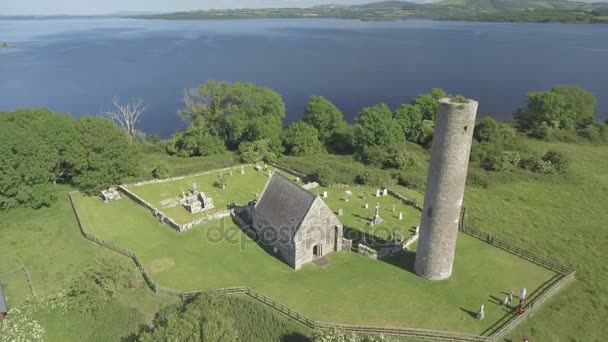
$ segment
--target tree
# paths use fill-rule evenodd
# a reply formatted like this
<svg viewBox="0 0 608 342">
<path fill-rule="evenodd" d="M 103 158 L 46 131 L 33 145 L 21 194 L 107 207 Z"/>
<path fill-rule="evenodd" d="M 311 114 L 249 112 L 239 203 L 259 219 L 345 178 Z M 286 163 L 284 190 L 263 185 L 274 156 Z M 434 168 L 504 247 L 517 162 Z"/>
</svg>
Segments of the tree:
<svg viewBox="0 0 608 342">
<path fill-rule="evenodd" d="M 108 111 L 103 113 L 106 117 L 115 122 L 118 126 L 126 131 L 132 140 L 135 136 L 137 123 L 141 114 L 148 108 L 144 104 L 143 98 L 133 98 L 131 102 L 126 104 L 120 104 L 120 98 L 116 96 L 113 99 L 113 103 L 115 107 L 115 111 Z"/>
<path fill-rule="evenodd" d="M 567 86 L 556 86 L 550 91 L 533 92 L 528 94 L 528 104 L 527 108 L 520 109 L 515 113 L 515 118 L 519 128 L 523 130 L 532 130 L 544 123 L 551 128 L 558 129 L 571 129 L 576 126 L 580 129 L 586 123 L 594 122 L 593 118 L 596 102 L 596 100 L 593 94 L 579 87 Z"/>
<path fill-rule="evenodd" d="M 417 96 L 412 100 L 411 105 L 418 107 L 422 114 L 422 118 L 425 120 L 435 121 L 435 119 L 439 105 L 438 100 L 449 96 L 446 92 L 439 88 L 432 88 L 430 92 L 426 94 L 421 94 Z"/>
<path fill-rule="evenodd" d="M 86 193 L 93 194 L 112 185 L 119 184 L 128 176 L 137 175 L 139 158 L 127 134 L 115 126 L 110 120 L 100 117 L 84 116 L 77 120 L 76 127 L 80 133 L 80 142 L 84 149 L 86 162 L 73 179 L 74 184 Z"/>
<path fill-rule="evenodd" d="M 285 106 L 279 94 L 268 88 L 255 86 L 254 84 L 238 82 L 234 83 L 209 81 L 197 89 L 188 91 L 184 98 L 187 107 L 179 113 L 182 118 L 199 128 L 223 139 L 228 143 L 234 140 L 238 142 L 251 142 L 259 140 L 268 139 L 271 147 L 275 152 L 280 152 L 282 131 L 283 125 L 282 121 L 285 116 Z"/>
<path fill-rule="evenodd" d="M 414 142 L 417 142 L 420 127 L 422 123 L 422 117 L 423 115 L 420 107 L 410 104 L 401 105 L 395 112 L 394 117 L 395 121 L 399 124 L 402 131 L 407 140 Z"/>
<path fill-rule="evenodd" d="M 593 119 L 597 102 L 595 96 L 590 92 L 578 86 L 573 86 L 559 85 L 552 88 L 550 92 L 564 96 L 566 109 L 571 112 L 576 113 L 576 119 L 581 120 L 587 118 Z"/>
<path fill-rule="evenodd" d="M 353 153 L 354 149 L 354 138 L 355 130 L 354 126 L 349 124 L 345 123 L 331 136 L 327 142 L 326 146 L 332 153 L 343 154 L 349 154 Z"/>
<path fill-rule="evenodd" d="M 207 131 L 197 125 L 192 125 L 184 132 L 175 133 L 172 139 L 172 145 L 169 145 L 167 151 L 170 154 L 175 154 L 181 157 L 206 156 L 217 154 L 226 150 L 224 142 L 220 137 L 212 135 Z"/>
<path fill-rule="evenodd" d="M 501 141 L 508 138 L 515 136 L 515 131 L 512 126 L 498 121 L 490 117 L 485 117 L 475 126 L 474 133 L 474 137 L 477 141 L 481 142 L 496 141 Z"/>
<path fill-rule="evenodd" d="M 323 97 L 321 96 L 311 96 L 302 115 L 302 120 L 317 129 L 319 133 L 319 138 L 325 145 L 331 137 L 345 124 L 342 112 L 332 103 Z"/>
<path fill-rule="evenodd" d="M 226 141 L 230 138 L 231 133 L 229 123 L 230 116 L 237 110 L 233 96 L 233 85 L 227 82 L 220 82 L 211 80 L 197 88 L 188 90 L 184 94 L 183 99 L 186 105 L 185 109 L 178 112 L 178 115 L 185 121 L 199 127 L 204 129 L 213 135 L 219 136 Z"/>
<path fill-rule="evenodd" d="M 253 142 L 260 140 L 268 140 L 269 147 L 276 153 L 280 153 L 283 127 L 283 120 L 285 116 L 285 106 L 279 94 L 268 88 L 262 87 L 258 87 L 251 83 L 234 83 L 234 101 L 237 108 L 236 113 L 230 118 L 230 125 L 234 134 L 235 140 Z"/>
<path fill-rule="evenodd" d="M 324 148 L 319 139 L 319 133 L 316 128 L 302 121 L 298 121 L 290 125 L 285 129 L 283 141 L 286 153 L 292 155 L 297 156 L 312 155 L 325 152 Z"/>
<path fill-rule="evenodd" d="M 371 107 L 366 107 L 361 111 L 356 120 L 355 129 L 355 147 L 360 151 L 367 146 L 388 147 L 403 140 L 400 127 L 393 120 L 392 113 L 386 104 L 379 104 Z"/>
<path fill-rule="evenodd" d="M 40 136 L 24 130 L 13 123 L 4 121 L 0 123 L 0 209 L 5 210 L 20 207 L 38 208 L 50 205 L 56 198 L 49 183 L 53 177 L 51 171 L 56 163 L 57 157 L 56 151 L 46 144 Z"/>
<path fill-rule="evenodd" d="M 334 171 L 330 168 L 326 166 L 322 166 L 315 170 L 312 174 L 312 178 L 322 186 L 324 187 L 328 187 L 334 185 L 336 182 L 336 175 Z"/>
<path fill-rule="evenodd" d="M 252 142 L 242 142 L 239 146 L 239 151 L 242 162 L 249 163 L 253 163 L 262 161 L 273 162 L 276 160 L 277 156 L 273 150 L 270 146 L 270 142 L 266 139 L 256 141 Z"/>
</svg>

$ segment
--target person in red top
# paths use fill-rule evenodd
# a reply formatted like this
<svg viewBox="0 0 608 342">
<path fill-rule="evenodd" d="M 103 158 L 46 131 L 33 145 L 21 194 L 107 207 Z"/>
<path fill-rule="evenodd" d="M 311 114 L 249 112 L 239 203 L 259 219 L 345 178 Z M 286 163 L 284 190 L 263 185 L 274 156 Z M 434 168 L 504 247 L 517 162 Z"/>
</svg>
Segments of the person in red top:
<svg viewBox="0 0 608 342">
<path fill-rule="evenodd" d="M 528 337 L 524 337 L 522 341 L 523 342 L 529 342 L 529 341 Z"/>
<path fill-rule="evenodd" d="M 524 311 L 523 306 L 520 305 L 517 310 L 517 313 L 520 315 L 524 313 Z"/>
</svg>

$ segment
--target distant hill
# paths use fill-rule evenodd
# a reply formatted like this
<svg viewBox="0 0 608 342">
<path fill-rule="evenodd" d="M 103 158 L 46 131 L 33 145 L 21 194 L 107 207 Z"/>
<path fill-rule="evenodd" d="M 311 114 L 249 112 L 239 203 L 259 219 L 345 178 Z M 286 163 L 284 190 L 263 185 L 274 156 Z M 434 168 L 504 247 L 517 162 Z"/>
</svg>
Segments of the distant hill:
<svg viewBox="0 0 608 342">
<path fill-rule="evenodd" d="M 507 21 L 516 22 L 569 22 L 608 23 L 608 17 L 605 10 L 606 3 L 598 3 L 578 2 L 566 0 L 446 0 L 429 3 L 416 3 L 411 1 L 421 2 L 418 0 L 406 1 L 390 0 L 358 5 L 345 5 L 333 4 L 321 5 L 308 8 L 233 9 L 180 12 L 156 15 L 142 15 L 129 17 L 176 20 L 219 19 L 287 18 L 334 18 L 368 20 L 393 20 L 409 18 L 427 18 L 443 20 Z"/>
</svg>

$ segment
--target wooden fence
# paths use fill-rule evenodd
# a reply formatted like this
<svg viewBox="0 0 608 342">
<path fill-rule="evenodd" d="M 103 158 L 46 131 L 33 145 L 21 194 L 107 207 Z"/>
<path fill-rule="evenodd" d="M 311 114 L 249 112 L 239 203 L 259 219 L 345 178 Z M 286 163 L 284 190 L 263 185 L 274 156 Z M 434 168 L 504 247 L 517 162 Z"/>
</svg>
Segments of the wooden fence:
<svg viewBox="0 0 608 342">
<path fill-rule="evenodd" d="M 243 295 L 256 300 L 265 305 L 310 328 L 318 330 L 338 330 L 366 335 L 371 334 L 378 334 L 438 341 L 467 342 L 497 342 L 506 335 L 537 310 L 544 303 L 566 285 L 575 279 L 575 272 L 571 269 L 556 262 L 535 256 L 502 240 L 495 238 L 488 234 L 467 226 L 466 221 L 466 210 L 463 210 L 460 229 L 465 233 L 485 241 L 510 253 L 514 254 L 557 272 L 562 276 L 559 280 L 539 295 L 534 301 L 534 307 L 527 309 L 525 313 L 514 318 L 496 332 L 489 336 L 476 335 L 414 328 L 402 328 L 380 327 L 340 324 L 316 321 L 248 287 L 234 287 L 219 289 L 211 291 L 198 291 L 186 292 L 160 286 L 152 279 L 135 253 L 98 238 L 91 234 L 87 233 L 84 229 L 73 201 L 73 196 L 79 192 L 71 192 L 69 196 L 71 205 L 75 215 L 81 234 L 89 240 L 132 259 L 141 273 L 149 287 L 158 295 L 178 297 L 184 299 L 192 297 L 205 292 L 229 295 Z"/>
</svg>

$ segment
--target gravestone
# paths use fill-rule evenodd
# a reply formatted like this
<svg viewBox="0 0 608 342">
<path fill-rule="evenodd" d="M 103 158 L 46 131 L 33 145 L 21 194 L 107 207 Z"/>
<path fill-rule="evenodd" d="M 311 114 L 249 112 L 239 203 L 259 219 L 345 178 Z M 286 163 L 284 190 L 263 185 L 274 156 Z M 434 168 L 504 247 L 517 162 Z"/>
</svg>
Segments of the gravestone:
<svg viewBox="0 0 608 342">
<path fill-rule="evenodd" d="M 403 214 L 401 211 L 399 214 L 399 219 L 400 221 L 403 220 Z"/>
<path fill-rule="evenodd" d="M 368 209 L 369 208 L 369 204 L 367 203 L 365 203 L 365 209 Z"/>
<path fill-rule="evenodd" d="M 389 189 L 385 188 L 384 187 L 382 195 L 385 196 L 389 195 L 388 194 L 388 190 Z"/>
<path fill-rule="evenodd" d="M 325 191 L 323 193 L 323 198 L 327 198 L 328 197 L 328 193 L 329 192 Z"/>
<path fill-rule="evenodd" d="M 338 212 L 338 216 L 342 216 L 343 214 L 343 209 L 340 208 Z"/>
<path fill-rule="evenodd" d="M 376 191 L 376 197 L 380 197 L 380 191 L 378 188 Z"/>
</svg>

